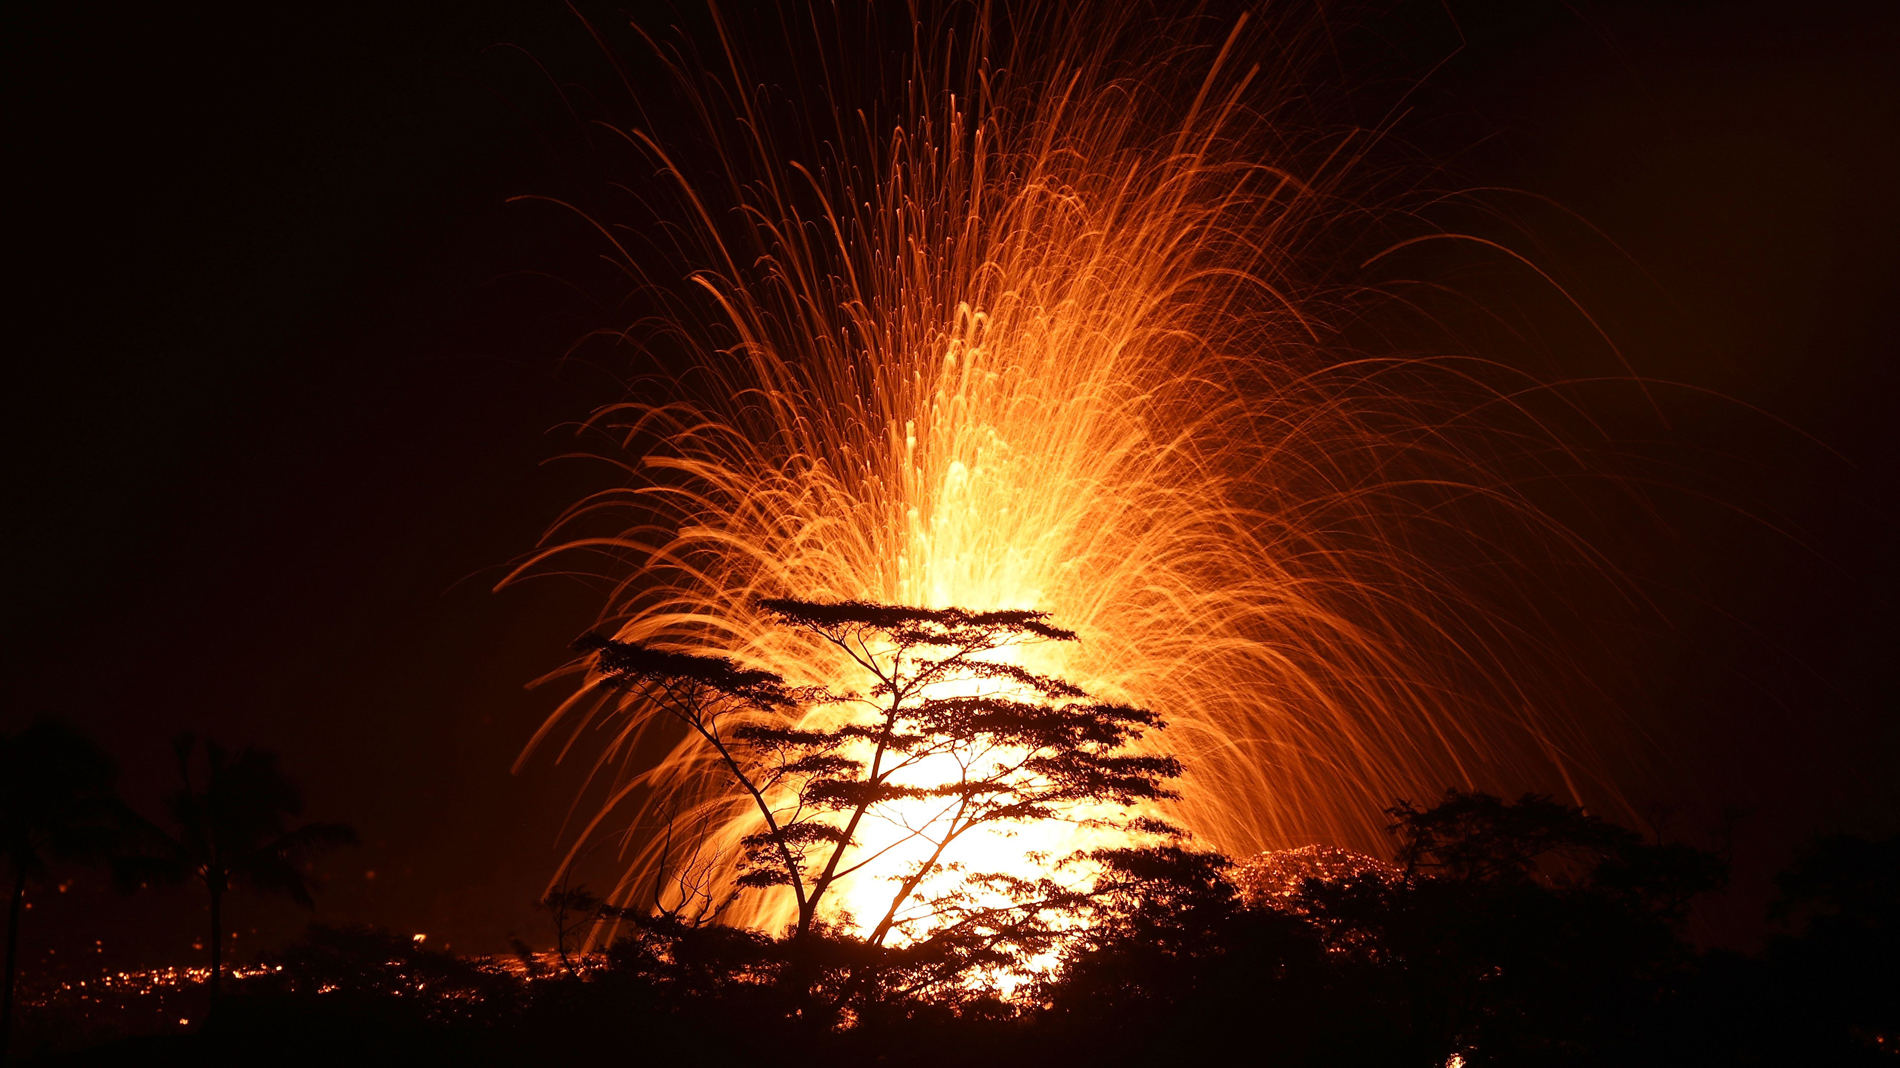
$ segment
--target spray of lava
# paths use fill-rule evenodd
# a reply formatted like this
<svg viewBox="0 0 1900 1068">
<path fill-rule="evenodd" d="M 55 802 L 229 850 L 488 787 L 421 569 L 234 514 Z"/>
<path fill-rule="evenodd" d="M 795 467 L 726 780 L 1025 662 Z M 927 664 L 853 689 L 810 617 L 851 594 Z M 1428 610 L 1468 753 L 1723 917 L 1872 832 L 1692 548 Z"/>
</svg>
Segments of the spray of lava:
<svg viewBox="0 0 1900 1068">
<path fill-rule="evenodd" d="M 1298 69 L 1275 28 L 1157 21 L 1102 8 L 1001 19 L 919 19 L 900 70 L 850 70 L 844 31 L 811 31 L 819 89 L 752 90 L 725 22 L 716 63 L 661 49 L 718 158 L 690 166 L 649 128 L 620 128 L 671 189 L 643 251 L 624 229 L 601 226 L 623 267 L 671 310 L 622 334 L 667 369 L 587 424 L 610 439 L 625 481 L 574 505 L 520 574 L 559 554 L 600 553 L 615 580 L 602 623 L 617 638 L 733 657 L 799 680 L 851 684 L 849 667 L 774 625 L 755 605 L 764 595 L 1046 612 L 1082 640 L 1031 652 L 1037 669 L 1163 712 L 1172 726 L 1159 741 L 1189 766 L 1172 818 L 1234 855 L 1311 842 L 1373 847 L 1386 803 L 1536 765 L 1574 771 L 1562 725 L 1534 711 L 1523 680 L 1537 646 L 1503 605 L 1527 586 L 1498 581 L 1529 544 L 1589 555 L 1516 488 L 1573 459 L 1521 400 L 1532 385 L 1492 362 L 1352 348 L 1339 330 L 1386 296 L 1316 267 L 1341 247 L 1333 235 L 1368 214 L 1341 196 L 1367 135 L 1286 122 Z M 717 766 L 586 679 L 534 739 L 586 740 L 607 797 L 578 841 L 631 814 L 619 902 L 691 891 L 664 871 L 717 885 L 757 814 L 729 795 Z M 1030 836 L 972 843 L 972 866 L 1009 867 L 1050 844 Z M 726 918 L 775 927 L 785 905 L 758 891 Z M 655 261 L 687 264 L 679 283 L 653 282 Z M 838 87 L 871 81 L 886 95 L 852 101 Z"/>
</svg>

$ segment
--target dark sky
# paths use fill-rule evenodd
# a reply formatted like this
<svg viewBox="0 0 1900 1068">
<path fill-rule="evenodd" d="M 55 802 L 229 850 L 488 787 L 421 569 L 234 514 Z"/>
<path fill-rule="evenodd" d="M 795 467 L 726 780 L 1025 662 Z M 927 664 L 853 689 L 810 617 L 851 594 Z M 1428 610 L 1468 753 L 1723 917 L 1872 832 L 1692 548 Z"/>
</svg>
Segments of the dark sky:
<svg viewBox="0 0 1900 1068">
<path fill-rule="evenodd" d="M 622 395 L 611 368 L 561 356 L 587 329 L 616 325 L 586 233 L 548 210 L 503 202 L 514 194 L 598 190 L 604 180 L 530 59 L 587 92 L 611 85 L 607 67 L 567 10 L 549 4 L 321 5 L 276 10 L 15 3 L 5 17 L 11 261 L 5 528 L 10 559 L 1 729 L 56 712 L 96 733 L 123 764 L 127 796 L 150 811 L 167 782 L 167 738 L 182 727 L 279 751 L 316 817 L 356 823 L 367 844 L 325 863 L 320 919 L 372 921 L 483 951 L 540 931 L 527 905 L 548 875 L 575 776 L 542 760 L 515 777 L 508 765 L 555 697 L 524 689 L 593 618 L 594 593 L 556 580 L 491 594 L 496 577 L 599 472 L 542 462 L 565 448 L 559 427 Z M 1394 54 L 1444 62 L 1397 133 L 1465 185 L 1527 188 L 1579 212 L 1630 257 L 1552 231 L 1547 244 L 1646 375 L 1694 384 L 1729 400 L 1675 407 L 1674 433 L 1706 454 L 1721 500 L 1673 518 L 1674 544 L 1653 554 L 1682 581 L 1641 667 L 1639 708 L 1668 774 L 1638 789 L 1703 828 L 1725 804 L 1745 813 L 1735 837 L 1742 886 L 1707 921 L 1720 936 L 1744 938 L 1767 872 L 1814 830 L 1891 830 L 1896 823 L 1893 583 L 1897 289 L 1900 44 L 1892 3 L 1452 3 L 1456 30 L 1435 3 L 1372 20 Z M 111 941 L 111 960 L 177 959 L 196 935 L 199 905 L 181 892 L 109 901 L 83 875 L 68 895 L 38 894 L 27 959 Z M 269 941 L 304 921 L 286 905 L 241 905 L 240 937 Z M 1725 518 L 1727 504 L 1766 521 Z"/>
</svg>

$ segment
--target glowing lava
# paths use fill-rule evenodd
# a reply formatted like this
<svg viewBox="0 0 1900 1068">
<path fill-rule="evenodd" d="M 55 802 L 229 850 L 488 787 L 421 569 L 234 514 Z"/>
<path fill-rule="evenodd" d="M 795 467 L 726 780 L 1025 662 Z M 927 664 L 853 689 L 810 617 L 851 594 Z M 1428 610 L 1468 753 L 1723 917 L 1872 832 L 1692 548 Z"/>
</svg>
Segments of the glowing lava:
<svg viewBox="0 0 1900 1068">
<path fill-rule="evenodd" d="M 619 639 L 730 656 L 804 682 L 856 684 L 838 655 L 773 625 L 754 603 L 762 595 L 1049 612 L 1083 640 L 1029 651 L 1035 669 L 1164 713 L 1172 727 L 1155 741 L 1188 763 L 1177 820 L 1236 856 L 1318 840 L 1375 849 L 1384 805 L 1559 753 L 1559 734 L 1525 700 L 1515 626 L 1432 551 L 1447 538 L 1496 557 L 1513 538 L 1547 546 L 1566 538 L 1515 490 L 1510 465 L 1547 439 L 1512 396 L 1523 384 L 1469 361 L 1343 351 L 1335 323 L 1363 313 L 1364 288 L 1327 283 L 1314 258 L 1353 213 L 1336 184 L 1358 151 L 1355 131 L 1303 131 L 1277 116 L 1297 83 L 1246 58 L 1279 55 L 1280 39 L 1241 22 L 1225 37 L 1100 9 L 1026 17 L 1005 37 L 978 19 L 924 29 L 886 97 L 791 123 L 736 65 L 724 82 L 676 67 L 722 157 L 702 175 L 642 128 L 623 131 L 662 171 L 674 194 L 659 213 L 684 262 L 665 323 L 635 331 L 669 372 L 668 397 L 606 407 L 589 424 L 625 453 L 626 481 L 576 504 L 518 575 L 559 553 L 595 552 L 615 583 L 601 620 Z M 619 902 L 646 902 L 663 865 L 721 886 L 736 842 L 756 820 L 687 739 L 628 727 L 609 693 L 582 687 L 537 734 L 605 728 L 595 769 L 611 795 L 582 838 L 633 812 Z M 958 860 L 977 868 L 1033 870 L 1032 852 L 1066 852 L 1070 827 L 974 841 Z M 787 913 L 773 893 L 749 892 L 727 917 L 775 930 Z M 870 914 L 882 861 L 845 899 Z M 849 51 L 830 39 L 798 46 L 848 67 Z M 689 864 L 680 854 L 684 837 L 704 844 Z M 628 255 L 634 278 L 655 269 Z"/>
</svg>

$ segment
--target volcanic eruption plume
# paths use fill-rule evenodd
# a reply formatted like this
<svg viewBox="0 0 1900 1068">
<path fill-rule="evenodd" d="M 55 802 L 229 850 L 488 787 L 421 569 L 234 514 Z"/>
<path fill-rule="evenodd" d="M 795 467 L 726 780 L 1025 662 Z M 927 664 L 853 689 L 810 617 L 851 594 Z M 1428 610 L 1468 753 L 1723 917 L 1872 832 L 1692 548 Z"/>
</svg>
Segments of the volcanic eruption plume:
<svg viewBox="0 0 1900 1068">
<path fill-rule="evenodd" d="M 658 178 L 638 190 L 652 223 L 597 226 L 653 313 L 614 333 L 647 363 L 626 401 L 599 410 L 586 425 L 625 478 L 573 506 L 516 575 L 589 553 L 584 569 L 613 578 L 600 629 L 624 641 L 725 656 L 805 683 L 853 684 L 842 657 L 772 624 L 763 596 L 1046 612 L 1081 641 L 1023 652 L 1038 670 L 1164 713 L 1171 728 L 1155 742 L 1187 762 L 1182 798 L 1168 815 L 1213 846 L 1238 855 L 1311 842 L 1372 848 L 1391 800 L 1461 786 L 1569 779 L 1590 760 L 1545 690 L 1563 671 L 1534 625 L 1542 559 L 1598 568 L 1589 548 L 1523 490 L 1590 465 L 1537 411 L 1538 384 L 1497 361 L 1365 343 L 1405 302 L 1361 269 L 1417 220 L 1351 195 L 1372 132 L 1299 120 L 1308 38 L 1246 19 L 1177 21 L 1117 5 L 1050 5 L 1040 13 L 907 13 L 897 31 L 866 13 L 789 18 L 774 46 L 799 57 L 800 81 L 764 84 L 747 73 L 742 28 L 713 14 L 719 45 L 707 55 L 648 38 L 649 66 L 670 70 L 692 144 L 656 132 L 678 113 L 614 128 Z M 618 902 L 644 901 L 670 864 L 718 885 L 756 816 L 695 747 L 586 676 L 528 747 L 556 736 L 590 756 L 605 799 L 575 843 L 628 826 Z M 1031 835 L 971 845 L 992 866 L 1048 846 Z M 764 927 L 783 920 L 783 903 L 759 890 L 731 915 Z"/>
</svg>

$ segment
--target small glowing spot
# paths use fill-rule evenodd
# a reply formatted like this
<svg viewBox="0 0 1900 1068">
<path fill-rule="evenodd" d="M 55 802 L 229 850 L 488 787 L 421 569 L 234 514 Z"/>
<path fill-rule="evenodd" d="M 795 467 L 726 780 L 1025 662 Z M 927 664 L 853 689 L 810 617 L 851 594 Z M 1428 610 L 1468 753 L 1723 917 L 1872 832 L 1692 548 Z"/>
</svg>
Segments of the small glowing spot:
<svg viewBox="0 0 1900 1068">
<path fill-rule="evenodd" d="M 412 940 L 417 943 L 420 943 L 426 940 L 426 934 L 419 933 L 412 935 Z"/>
<path fill-rule="evenodd" d="M 181 1017 L 178 1021 L 179 1026 L 188 1026 L 190 1022 L 189 1018 Z"/>
</svg>

